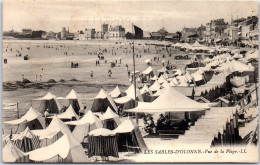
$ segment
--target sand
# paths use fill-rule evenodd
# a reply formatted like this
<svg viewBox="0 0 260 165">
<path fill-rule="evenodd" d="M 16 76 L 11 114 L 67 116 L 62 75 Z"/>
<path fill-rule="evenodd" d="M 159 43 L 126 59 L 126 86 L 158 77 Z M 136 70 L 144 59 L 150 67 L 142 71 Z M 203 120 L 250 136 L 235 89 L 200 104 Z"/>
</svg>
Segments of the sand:
<svg viewBox="0 0 260 165">
<path fill-rule="evenodd" d="M 96 40 L 86 41 L 54 41 L 46 40 L 40 41 L 18 40 L 3 40 L 3 58 L 7 58 L 8 62 L 7 64 L 3 64 L 3 82 L 5 83 L 9 82 L 15 84 L 16 81 L 21 81 L 23 75 L 32 82 L 24 87 L 16 86 L 12 89 L 3 88 L 3 103 L 14 103 L 18 102 L 20 116 L 26 113 L 31 105 L 36 109 L 39 107 L 39 102 L 30 100 L 43 96 L 49 91 L 57 96 L 66 96 L 72 88 L 77 92 L 78 92 L 84 103 L 90 109 L 94 99 L 89 99 L 97 95 L 101 87 L 110 93 L 118 84 L 121 90 L 126 90 L 131 84 L 128 77 L 127 70 L 125 65 L 128 64 L 130 70 L 133 71 L 133 59 L 129 40 L 123 41 L 100 41 Z M 156 56 L 162 58 L 164 53 L 166 56 L 166 51 L 161 48 L 155 48 L 155 46 L 149 46 L 150 53 L 142 51 L 149 48 L 144 44 L 153 41 L 141 40 L 137 40 L 135 46 L 135 53 L 142 56 L 141 58 L 136 58 L 136 70 L 143 72 L 148 67 L 144 60 L 152 58 Z M 174 60 L 174 55 L 182 54 L 184 53 L 175 51 L 172 57 L 167 57 L 162 60 L 168 61 L 179 68 L 184 67 L 190 60 Z M 103 60 L 100 60 L 100 66 L 96 66 L 97 54 L 92 54 L 100 49 L 106 49 L 109 51 L 103 54 L 107 63 Z M 10 111 L 3 111 L 3 121 L 11 120 L 17 117 L 16 112 Z M 154 62 L 152 68 L 156 70 L 163 68 L 161 60 L 158 63 Z M 111 68 L 110 61 L 118 61 L 121 57 L 121 64 L 117 64 L 115 68 Z M 71 62 L 79 63 L 79 68 L 71 68 Z M 45 82 L 53 78 L 58 83 L 49 84 Z M 9 126 L 4 125 L 4 130 L 6 134 L 9 130 Z M 112 72 L 112 76 L 110 79 L 107 72 L 110 68 Z M 22 53 L 22 57 L 16 57 L 17 50 Z M 24 54 L 29 56 L 29 60 L 25 61 L 23 58 Z M 43 84 L 45 88 L 39 88 L 39 85 L 35 85 L 35 83 Z M 94 77 L 90 78 L 90 71 L 94 71 Z M 112 54 L 112 49 L 116 52 L 116 56 Z M 156 50 L 162 49 L 160 53 L 156 53 Z M 59 82 L 62 78 L 66 82 Z M 75 79 L 79 81 L 71 81 L 71 79 Z M 42 76 L 41 81 L 39 81 L 40 75 Z M 45 45 L 51 48 L 44 48 Z M 139 82 L 138 86 L 143 86 Z M 124 53 L 127 48 L 128 52 Z M 13 51 L 9 51 L 11 47 Z M 63 54 L 67 51 L 67 55 Z M 88 52 L 92 52 L 91 56 Z M 36 74 L 37 76 L 37 82 L 36 81 Z M 6 51 L 8 45 L 8 51 Z M 31 49 L 25 49 L 29 47 Z"/>
</svg>

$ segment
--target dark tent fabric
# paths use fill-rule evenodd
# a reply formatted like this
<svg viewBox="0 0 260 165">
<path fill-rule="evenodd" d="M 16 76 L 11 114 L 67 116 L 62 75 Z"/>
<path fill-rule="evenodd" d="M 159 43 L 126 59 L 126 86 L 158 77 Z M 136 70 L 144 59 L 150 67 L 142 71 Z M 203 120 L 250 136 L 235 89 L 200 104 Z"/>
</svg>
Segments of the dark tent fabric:
<svg viewBox="0 0 260 165">
<path fill-rule="evenodd" d="M 17 148 L 26 153 L 27 152 L 31 151 L 40 147 L 40 141 L 38 137 L 38 139 L 38 143 L 36 144 L 35 145 L 34 140 L 37 140 L 37 139 L 32 139 L 24 137 L 22 140 L 15 140 L 14 143 L 15 144 Z"/>
<path fill-rule="evenodd" d="M 26 128 L 27 126 L 30 130 L 43 129 L 44 125 L 43 127 L 42 125 L 38 119 L 39 118 L 37 118 L 33 120 L 28 122 L 24 122 L 18 125 L 18 127 L 16 131 L 16 133 L 18 133 L 24 131 Z"/>
<path fill-rule="evenodd" d="M 109 130 L 113 130 L 118 126 L 114 119 L 107 119 L 103 121 L 103 127 L 109 129 Z"/>
<path fill-rule="evenodd" d="M 14 144 L 15 144 L 17 148 L 24 152 L 28 152 L 36 149 L 40 147 L 40 141 L 39 137 L 33 134 L 28 127 L 24 130 L 24 131 L 19 134 L 16 135 L 11 139 Z"/>
<path fill-rule="evenodd" d="M 117 142 L 118 140 L 118 148 L 119 152 L 126 152 L 130 149 L 132 148 L 139 152 L 143 152 L 148 149 L 144 141 L 140 131 L 138 127 L 139 126 L 135 126 L 134 130 L 130 132 L 126 133 L 117 133 L 118 137 Z"/>
<path fill-rule="evenodd" d="M 143 94 L 142 95 L 143 101 L 146 102 L 152 102 L 150 101 L 154 99 L 153 98 L 148 92 Z"/>
<path fill-rule="evenodd" d="M 79 115 L 80 106 L 78 100 L 76 99 L 74 100 L 70 99 L 69 102 L 70 105 L 71 103 L 72 107 L 77 115 Z"/>
<path fill-rule="evenodd" d="M 106 98 L 102 99 L 94 99 L 94 100 L 91 110 L 93 112 L 104 112 L 102 113 L 106 112 L 108 105 L 115 113 L 115 110 L 111 104 L 110 103 L 108 99 Z"/>
<path fill-rule="evenodd" d="M 107 157 L 109 156 L 118 157 L 118 146 L 116 138 L 116 136 L 89 136 L 88 156 L 88 157 L 97 156 L 102 156 Z"/>
<path fill-rule="evenodd" d="M 41 100 L 41 102 L 39 110 L 40 113 L 44 114 L 44 112 L 48 109 L 50 109 L 50 113 L 59 114 L 59 109 L 55 99 L 50 99 L 52 100 Z"/>
</svg>

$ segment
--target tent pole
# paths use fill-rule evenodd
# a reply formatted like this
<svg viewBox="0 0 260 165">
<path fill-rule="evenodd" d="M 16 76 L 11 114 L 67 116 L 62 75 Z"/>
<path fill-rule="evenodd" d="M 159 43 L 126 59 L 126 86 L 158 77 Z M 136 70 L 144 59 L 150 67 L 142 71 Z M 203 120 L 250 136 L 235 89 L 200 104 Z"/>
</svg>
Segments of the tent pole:
<svg viewBox="0 0 260 165">
<path fill-rule="evenodd" d="M 17 103 L 17 119 L 19 119 L 19 114 L 18 105 L 18 101 Z"/>
<path fill-rule="evenodd" d="M 134 46 L 134 34 L 133 36 L 134 32 L 134 26 L 132 22 L 132 32 L 133 46 L 133 62 L 134 76 L 133 75 L 134 81 L 134 92 L 135 96 L 134 100 L 136 100 L 136 80 L 135 65 L 135 61 Z M 135 114 L 136 118 L 136 123 L 138 126 L 138 114 L 137 113 Z M 136 105 L 135 106 L 136 108 Z"/>
</svg>

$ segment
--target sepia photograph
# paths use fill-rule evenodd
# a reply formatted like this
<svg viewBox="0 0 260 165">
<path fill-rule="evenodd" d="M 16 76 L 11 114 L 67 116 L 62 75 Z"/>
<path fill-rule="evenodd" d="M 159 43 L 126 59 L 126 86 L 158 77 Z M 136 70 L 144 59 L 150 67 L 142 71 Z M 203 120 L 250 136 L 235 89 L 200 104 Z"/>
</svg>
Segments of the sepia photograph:
<svg viewBox="0 0 260 165">
<path fill-rule="evenodd" d="M 258 1 L 238 0 L 229 1 L 207 0 L 195 1 L 165 0 L 47 0 L 3 0 L 2 29 L 2 162 L 7 163 L 164 163 L 257 163 L 259 159 L 259 135 L 258 82 L 259 50 Z"/>
</svg>

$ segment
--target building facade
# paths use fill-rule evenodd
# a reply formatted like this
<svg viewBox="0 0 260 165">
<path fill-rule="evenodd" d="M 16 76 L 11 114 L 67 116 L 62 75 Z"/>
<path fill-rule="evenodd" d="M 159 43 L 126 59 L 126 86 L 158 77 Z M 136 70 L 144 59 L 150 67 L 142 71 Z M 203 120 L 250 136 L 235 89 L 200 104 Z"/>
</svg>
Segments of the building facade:
<svg viewBox="0 0 260 165">
<path fill-rule="evenodd" d="M 108 30 L 107 35 L 108 39 L 125 39 L 125 28 L 124 28 L 120 25 L 118 26 L 110 26 Z"/>
</svg>

